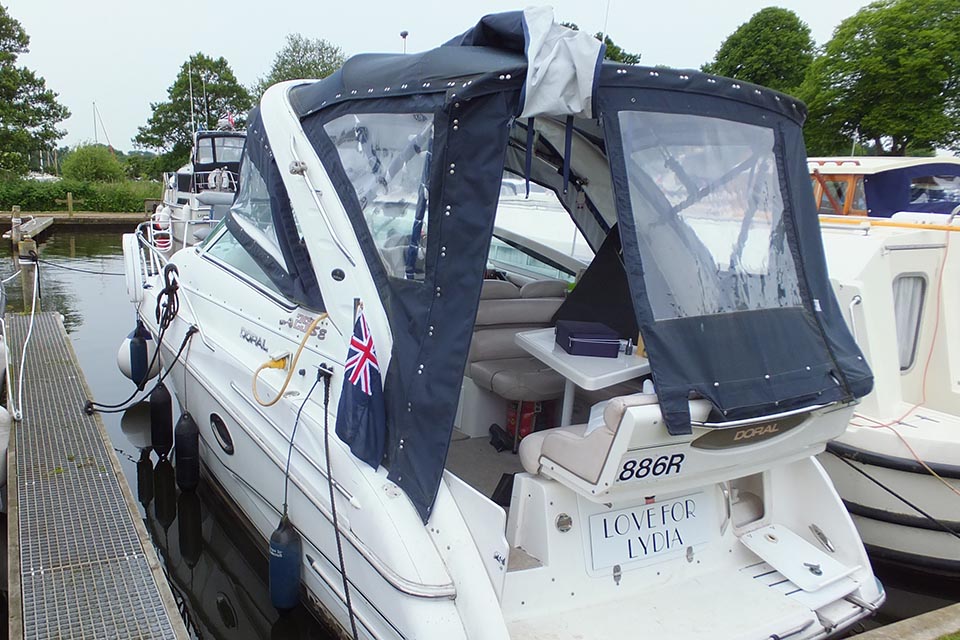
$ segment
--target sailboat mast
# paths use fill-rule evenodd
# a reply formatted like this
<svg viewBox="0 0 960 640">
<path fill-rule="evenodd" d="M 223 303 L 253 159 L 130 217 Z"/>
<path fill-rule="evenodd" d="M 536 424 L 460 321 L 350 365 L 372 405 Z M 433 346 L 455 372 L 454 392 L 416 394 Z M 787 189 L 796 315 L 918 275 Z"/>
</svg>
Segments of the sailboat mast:
<svg viewBox="0 0 960 640">
<path fill-rule="evenodd" d="M 192 65 L 189 59 L 188 61 L 188 77 L 189 89 L 190 107 L 191 129 L 192 136 L 195 136 L 196 132 L 196 128 L 194 114 L 194 105 L 192 81 Z"/>
</svg>

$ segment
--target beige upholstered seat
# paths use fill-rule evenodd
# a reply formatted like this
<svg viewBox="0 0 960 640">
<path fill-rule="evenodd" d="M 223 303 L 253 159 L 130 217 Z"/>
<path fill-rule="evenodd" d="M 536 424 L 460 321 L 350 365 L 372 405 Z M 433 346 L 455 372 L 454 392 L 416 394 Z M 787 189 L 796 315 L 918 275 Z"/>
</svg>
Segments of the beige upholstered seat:
<svg viewBox="0 0 960 640">
<path fill-rule="evenodd" d="M 563 301 L 566 284 L 560 281 L 535 281 L 519 287 L 509 281 L 487 280 L 483 284 L 473 339 L 471 344 L 466 373 L 477 386 L 510 401 L 539 401 L 558 398 L 563 394 L 564 378 L 546 365 L 531 356 L 517 345 L 514 337 L 517 332 L 549 326 L 550 319 Z"/>
<path fill-rule="evenodd" d="M 539 401 L 553 399 L 562 395 L 564 387 L 564 378 L 537 359 L 529 357 L 482 360 L 470 364 L 469 375 L 478 386 L 492 391 L 501 397 L 512 400 Z"/>
<path fill-rule="evenodd" d="M 586 425 L 574 425 L 545 430 L 531 434 L 520 443 L 519 453 L 524 469 L 531 474 L 539 473 L 541 466 L 541 457 L 546 458 L 581 478 L 588 483 L 594 484 L 598 482 L 624 415 L 629 407 L 654 405 L 658 403 L 657 395 L 640 393 L 611 399 L 604 409 L 604 425 L 585 436 Z"/>
</svg>

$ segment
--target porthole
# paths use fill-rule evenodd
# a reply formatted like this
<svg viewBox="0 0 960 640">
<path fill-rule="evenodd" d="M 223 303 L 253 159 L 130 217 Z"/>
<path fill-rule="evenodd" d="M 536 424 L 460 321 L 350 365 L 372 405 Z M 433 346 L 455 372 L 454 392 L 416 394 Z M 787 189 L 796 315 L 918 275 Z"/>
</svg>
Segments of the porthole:
<svg viewBox="0 0 960 640">
<path fill-rule="evenodd" d="M 223 420 L 216 414 L 211 414 L 210 419 L 212 429 L 219 446 L 229 455 L 234 454 L 234 445 L 230 434 Z"/>
<path fill-rule="evenodd" d="M 229 629 L 236 629 L 238 622 L 235 610 L 228 597 L 224 593 L 219 592 L 216 597 L 216 607 L 218 612 L 225 627 Z"/>
</svg>

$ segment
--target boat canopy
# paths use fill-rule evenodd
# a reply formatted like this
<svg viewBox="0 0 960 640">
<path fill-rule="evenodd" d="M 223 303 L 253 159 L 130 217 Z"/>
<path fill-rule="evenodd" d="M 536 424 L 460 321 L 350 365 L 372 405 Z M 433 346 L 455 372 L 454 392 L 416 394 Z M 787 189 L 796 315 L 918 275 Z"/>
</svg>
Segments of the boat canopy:
<svg viewBox="0 0 960 640">
<path fill-rule="evenodd" d="M 692 431 L 687 399 L 694 393 L 712 401 L 715 421 L 728 421 L 853 399 L 869 393 L 873 378 L 844 322 L 828 281 L 801 130 L 806 108 L 793 98 L 750 84 L 689 71 L 598 63 L 603 53 L 590 35 L 569 31 L 530 11 L 492 15 L 440 48 L 414 55 L 357 55 L 329 78 L 290 89 L 289 100 L 344 204 L 381 298 L 393 334 L 392 355 L 384 382 L 389 437 L 384 464 L 427 521 L 442 478 L 487 259 L 502 176 L 505 170 L 553 189 L 595 251 L 612 235 L 612 258 L 600 262 L 628 283 L 628 298 L 610 303 L 602 278 L 583 276 L 574 294 L 581 306 L 592 297 L 602 302 L 611 326 L 639 327 L 667 428 L 674 435 Z M 295 247 L 292 223 L 279 221 L 276 227 L 289 230 L 282 256 L 299 262 L 296 279 L 303 279 L 310 263 Z M 267 152 L 257 158 L 273 203 L 282 185 Z M 254 113 L 249 148 L 264 140 Z M 289 215 L 289 207 L 274 206 L 273 216 Z"/>
<path fill-rule="evenodd" d="M 864 187 L 870 216 L 889 217 L 899 211 L 912 211 L 950 214 L 960 203 L 960 164 L 952 163 L 930 163 L 920 165 L 891 169 L 864 177 Z"/>
<path fill-rule="evenodd" d="M 192 161 L 194 174 L 204 173 L 218 169 L 226 168 L 234 173 L 238 171 L 242 152 L 245 141 L 245 132 L 231 131 L 208 130 L 196 132 Z"/>
</svg>

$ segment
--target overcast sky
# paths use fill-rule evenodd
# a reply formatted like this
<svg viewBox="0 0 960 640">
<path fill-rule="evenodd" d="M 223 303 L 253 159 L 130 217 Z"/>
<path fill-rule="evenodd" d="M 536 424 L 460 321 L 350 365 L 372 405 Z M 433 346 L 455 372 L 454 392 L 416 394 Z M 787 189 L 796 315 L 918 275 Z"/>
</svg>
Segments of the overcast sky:
<svg viewBox="0 0 960 640">
<path fill-rule="evenodd" d="M 150 103 L 164 100 L 181 64 L 195 52 L 227 59 L 240 82 L 248 87 L 265 74 L 289 32 L 326 39 L 350 54 L 375 51 L 401 51 L 400 31 L 408 30 L 407 51 L 431 49 L 471 26 L 484 14 L 521 8 L 525 4 L 503 0 L 481 0 L 474 2 L 429 2 L 422 0 L 342 0 L 335 2 L 292 0 L 237 0 L 217 2 L 206 0 L 167 0 L 147 3 L 142 0 L 6 0 L 8 12 L 23 25 L 31 39 L 30 52 L 19 61 L 41 75 L 74 115 L 64 123 L 68 133 L 64 141 L 71 146 L 94 139 L 93 102 L 97 104 L 109 141 L 120 150 L 133 149 L 132 138 L 150 116 Z M 610 0 L 605 30 L 616 43 L 628 51 L 642 54 L 641 64 L 696 68 L 712 58 L 722 41 L 760 9 L 773 4 L 792 9 L 810 26 L 817 45 L 828 41 L 839 22 L 867 4 L 867 0 L 783 0 L 775 3 L 756 0 Z M 603 0 L 589 1 L 556 0 L 552 3 L 558 21 L 572 21 L 588 32 L 603 31 L 608 4 Z M 102 130 L 96 136 L 104 142 Z"/>
</svg>

